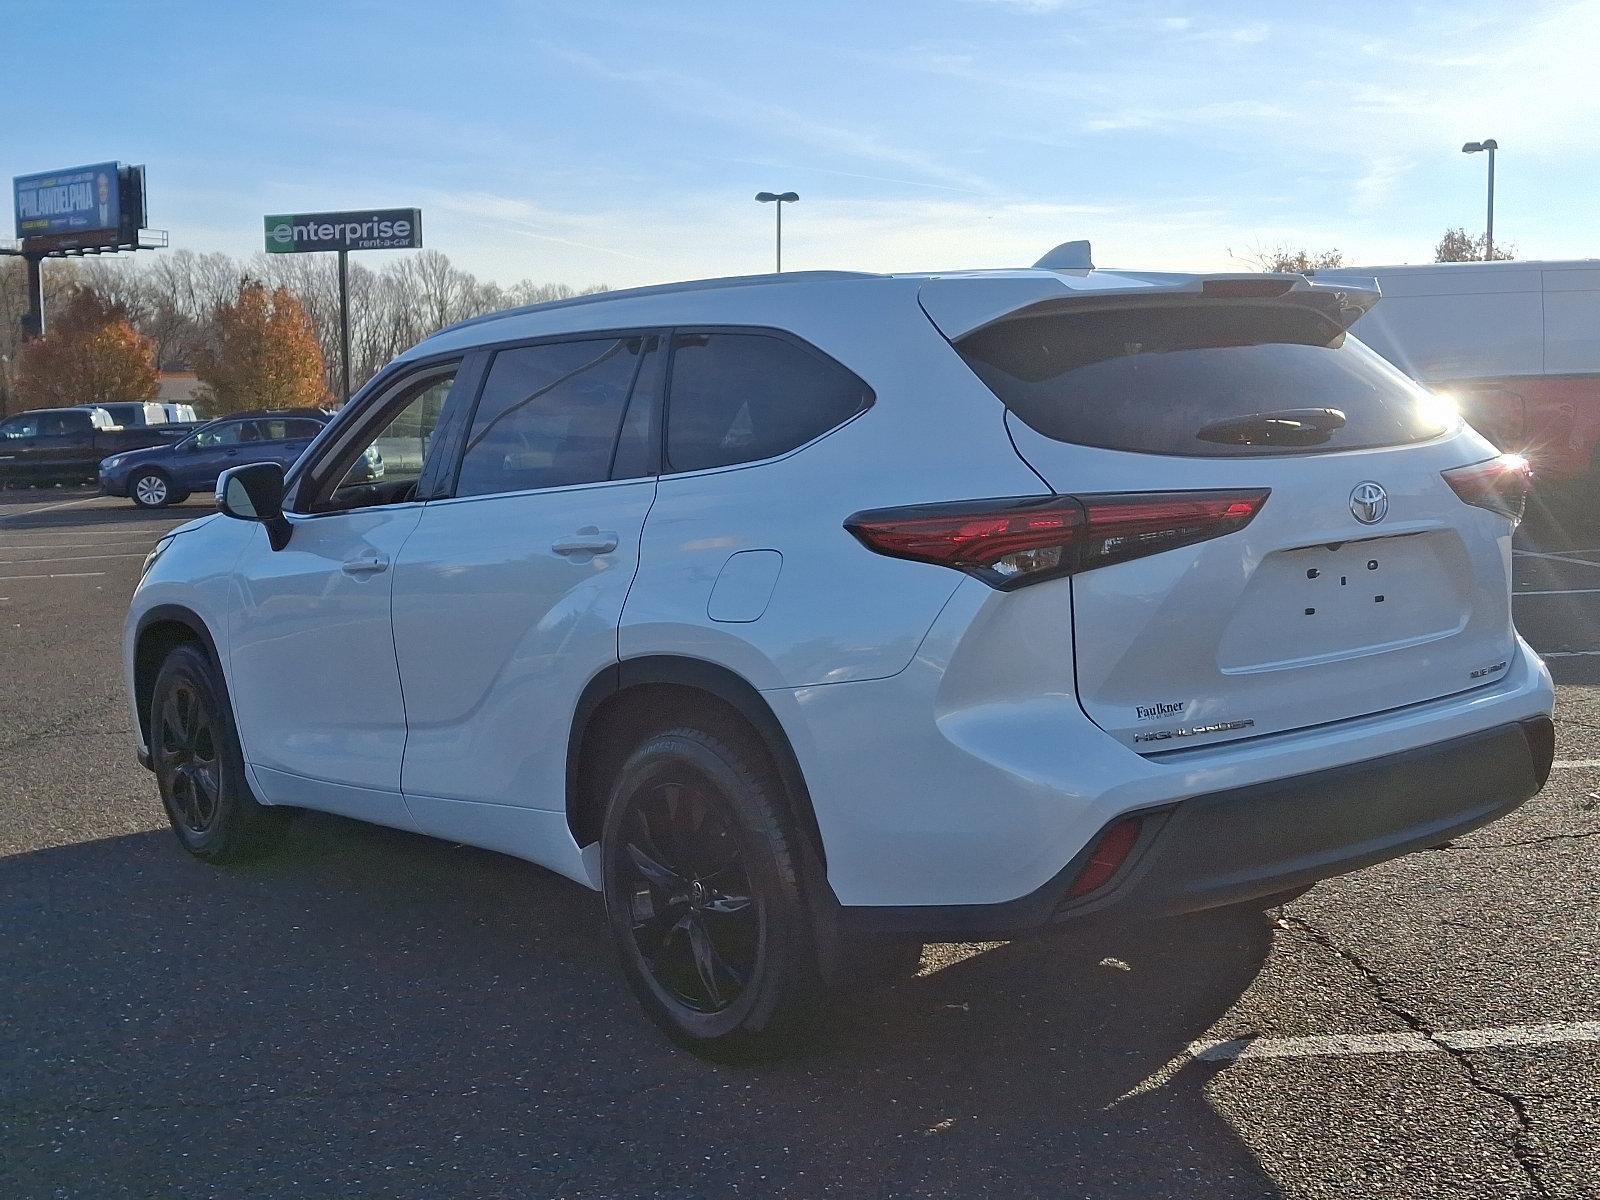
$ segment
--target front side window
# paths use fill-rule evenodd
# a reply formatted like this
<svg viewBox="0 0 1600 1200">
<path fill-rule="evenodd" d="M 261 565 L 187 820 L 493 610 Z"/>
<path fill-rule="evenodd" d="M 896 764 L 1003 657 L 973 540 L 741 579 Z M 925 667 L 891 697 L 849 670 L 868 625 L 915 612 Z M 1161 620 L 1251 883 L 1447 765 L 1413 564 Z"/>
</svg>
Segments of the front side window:
<svg viewBox="0 0 1600 1200">
<path fill-rule="evenodd" d="M 645 336 L 626 336 L 544 344 L 503 350 L 494 356 L 468 435 L 455 491 L 458 497 L 569 486 L 609 479 L 624 411 L 645 349 Z"/>
<path fill-rule="evenodd" d="M 313 506 L 321 510 L 343 510 L 405 501 L 413 499 L 456 374 L 454 368 L 429 374 L 382 405 L 391 414 L 376 434 L 346 451 L 347 465 L 337 472 L 338 481 L 324 501 Z"/>
<path fill-rule="evenodd" d="M 36 417 L 25 415 L 0 423 L 0 436 L 9 439 L 30 439 L 39 435 L 39 423 Z"/>
<path fill-rule="evenodd" d="M 692 471 L 766 459 L 789 452 L 836 427 L 871 404 L 873 397 L 867 385 L 840 365 L 783 337 L 742 333 L 686 333 L 675 335 L 667 405 L 667 459 L 671 471 Z"/>
<path fill-rule="evenodd" d="M 231 422 L 198 431 L 194 437 L 195 443 L 198 447 L 207 449 L 237 446 L 244 440 L 244 422 Z"/>
</svg>

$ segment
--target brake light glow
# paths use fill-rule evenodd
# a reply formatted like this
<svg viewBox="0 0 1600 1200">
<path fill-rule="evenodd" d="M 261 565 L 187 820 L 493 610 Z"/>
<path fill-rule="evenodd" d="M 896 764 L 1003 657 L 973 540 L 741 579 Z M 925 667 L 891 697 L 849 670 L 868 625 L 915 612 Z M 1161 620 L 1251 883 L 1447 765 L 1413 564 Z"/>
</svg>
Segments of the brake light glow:
<svg viewBox="0 0 1600 1200">
<path fill-rule="evenodd" d="M 1463 502 L 1495 512 L 1510 519 L 1514 525 L 1521 522 L 1532 486 L 1532 470 L 1526 459 L 1516 454 L 1503 454 L 1487 461 L 1442 472 L 1443 478 Z"/>
<path fill-rule="evenodd" d="M 849 518 L 844 526 L 868 548 L 883 555 L 960 569 L 1003 591 L 1138 558 L 1233 533 L 1249 524 L 1270 494 L 1266 488 L 1243 491 L 1213 491 L 1006 498 L 864 511 Z"/>
</svg>

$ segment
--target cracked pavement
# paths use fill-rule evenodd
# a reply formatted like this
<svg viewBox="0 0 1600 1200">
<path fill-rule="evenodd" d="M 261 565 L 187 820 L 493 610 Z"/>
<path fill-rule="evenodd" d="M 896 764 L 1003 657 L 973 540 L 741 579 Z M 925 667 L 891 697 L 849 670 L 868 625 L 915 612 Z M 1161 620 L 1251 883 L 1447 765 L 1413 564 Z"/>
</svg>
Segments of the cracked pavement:
<svg viewBox="0 0 1600 1200">
<path fill-rule="evenodd" d="M 709 1067 L 670 1049 L 642 1021 L 615 970 L 596 899 L 575 886 L 511 859 L 325 816 L 297 818 L 284 854 L 247 868 L 209 869 L 179 853 L 128 743 L 116 653 L 139 558 L 106 559 L 98 576 L 0 584 L 0 1197 L 17 1198 L 953 1196 L 1600 1198 L 1600 1044 L 1458 1047 L 1450 1032 L 1600 1018 L 1600 765 L 1558 768 L 1543 795 L 1506 819 L 1453 844 L 1323 884 L 1277 913 L 1218 915 L 1092 937 L 1079 934 L 1002 945 L 929 947 L 918 977 L 849 1001 L 812 1048 L 764 1071 Z M 1597 565 L 1519 557 L 1518 587 L 1573 593 L 1518 601 L 1518 623 L 1541 650 L 1599 648 L 1600 533 L 1547 517 L 1520 540 Z M 0 492 L 0 558 L 21 574 L 52 540 L 139 549 L 202 503 L 156 517 L 109 500 L 28 516 L 23 510 L 70 496 Z M 1209 1041 L 1389 1034 L 1432 1041 L 1436 1051 L 1200 1061 L 1186 1048 Z M 1600 658 L 1551 659 L 1560 681 L 1557 759 L 1600 761 Z"/>
</svg>

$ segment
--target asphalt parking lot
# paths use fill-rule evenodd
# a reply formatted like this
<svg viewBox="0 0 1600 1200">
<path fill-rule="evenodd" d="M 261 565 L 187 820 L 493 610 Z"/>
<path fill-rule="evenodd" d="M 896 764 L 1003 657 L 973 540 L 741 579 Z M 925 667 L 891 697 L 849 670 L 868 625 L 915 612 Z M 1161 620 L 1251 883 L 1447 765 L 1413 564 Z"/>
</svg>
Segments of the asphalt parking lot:
<svg viewBox="0 0 1600 1200">
<path fill-rule="evenodd" d="M 249 868 L 210 869 L 180 853 L 128 741 L 117 653 L 123 616 L 143 556 L 163 529 L 207 510 L 201 498 L 161 515 L 63 490 L 0 494 L 0 1197 L 717 1197 L 721 1196 L 1600 1197 L 1600 497 L 1569 496 L 1518 535 L 1515 614 L 1560 681 L 1557 766 L 1545 792 L 1507 820 L 1449 846 L 1325 883 L 1276 913 L 1186 920 L 1088 941 L 1070 936 L 999 946 L 930 947 L 916 979 L 852 1001 L 811 1049 L 766 1070 L 713 1068 L 668 1048 L 642 1020 L 614 967 L 596 897 L 513 859 L 317 814 L 297 818 L 285 853 Z"/>
</svg>

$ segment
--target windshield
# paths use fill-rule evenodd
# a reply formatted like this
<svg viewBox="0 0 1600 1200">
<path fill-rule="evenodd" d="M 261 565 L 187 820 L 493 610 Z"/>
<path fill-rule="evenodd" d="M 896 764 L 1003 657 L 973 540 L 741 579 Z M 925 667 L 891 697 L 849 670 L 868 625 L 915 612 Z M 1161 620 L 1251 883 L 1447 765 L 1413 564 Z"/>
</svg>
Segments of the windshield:
<svg viewBox="0 0 1600 1200">
<path fill-rule="evenodd" d="M 981 329 L 956 344 L 963 359 L 1012 412 L 1037 432 L 1060 441 L 1137 452 L 1190 456 L 1229 456 L 1346 450 L 1404 443 L 1437 436 L 1448 427 L 1449 417 L 1436 400 L 1324 316 L 1289 305 L 1243 305 L 1205 302 L 1112 308 L 1009 320 Z M 1302 445 L 1286 446 L 1268 435 L 1252 440 L 1252 425 L 1270 429 L 1273 415 L 1309 410 L 1333 410 Z"/>
</svg>

